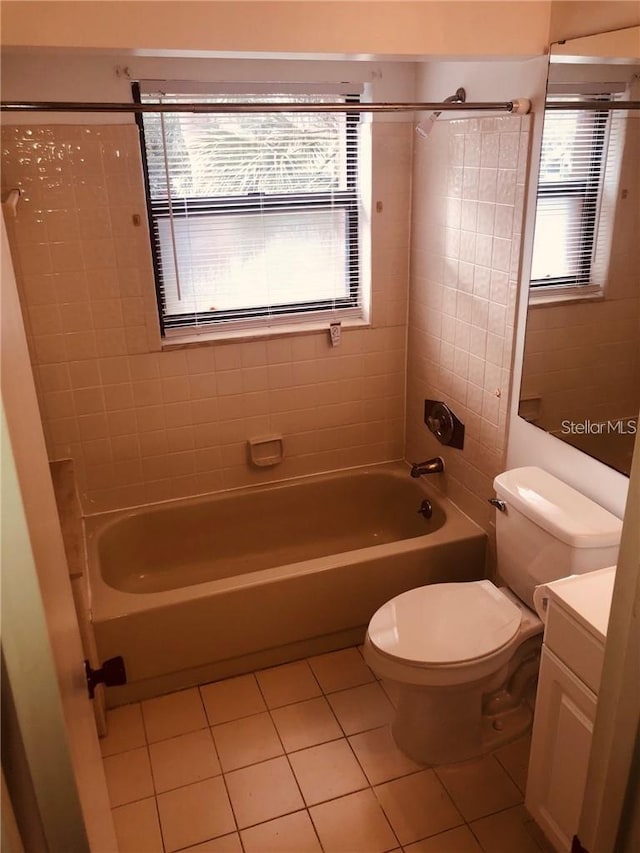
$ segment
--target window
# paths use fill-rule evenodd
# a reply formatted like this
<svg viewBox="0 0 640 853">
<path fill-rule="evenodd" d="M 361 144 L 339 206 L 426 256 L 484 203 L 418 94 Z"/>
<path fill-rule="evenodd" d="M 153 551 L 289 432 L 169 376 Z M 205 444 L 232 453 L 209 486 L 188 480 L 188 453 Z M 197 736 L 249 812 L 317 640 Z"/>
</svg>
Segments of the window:
<svg viewBox="0 0 640 853">
<path fill-rule="evenodd" d="M 360 316 L 358 166 L 358 113 L 275 113 L 146 113 L 139 115 L 159 308 L 163 333 L 207 330 L 241 325 L 250 327 L 287 321 Z M 360 101 L 358 93 L 319 90 L 275 93 L 195 91 L 184 86 L 134 84 L 134 97 L 142 103 L 230 103 L 246 101 L 267 104 L 290 102 L 317 104 Z"/>
<path fill-rule="evenodd" d="M 609 115 L 606 111 L 590 110 L 555 110 L 545 112 L 537 203 L 531 281 L 532 286 L 552 286 L 559 287 L 590 285 L 594 259 L 602 184 L 604 176 L 609 128 Z M 580 100 L 574 96 L 562 100 Z"/>
</svg>

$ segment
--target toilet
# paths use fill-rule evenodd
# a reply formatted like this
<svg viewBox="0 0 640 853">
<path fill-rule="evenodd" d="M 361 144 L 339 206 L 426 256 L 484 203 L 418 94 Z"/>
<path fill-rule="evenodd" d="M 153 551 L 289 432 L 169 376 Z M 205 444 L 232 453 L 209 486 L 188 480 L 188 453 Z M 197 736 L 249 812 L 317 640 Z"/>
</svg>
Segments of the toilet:
<svg viewBox="0 0 640 853">
<path fill-rule="evenodd" d="M 402 593 L 380 607 L 369 622 L 363 653 L 371 670 L 391 685 L 397 705 L 392 730 L 396 743 L 407 756 L 423 764 L 442 764 L 469 759 L 483 754 L 519 736 L 530 727 L 532 714 L 526 695 L 538 671 L 543 624 L 533 608 L 534 587 L 560 578 L 616 564 L 622 525 L 621 520 L 552 475 L 536 467 L 524 467 L 502 473 L 494 479 L 496 514 L 497 568 L 503 587 L 486 580 L 428 585 Z"/>
</svg>

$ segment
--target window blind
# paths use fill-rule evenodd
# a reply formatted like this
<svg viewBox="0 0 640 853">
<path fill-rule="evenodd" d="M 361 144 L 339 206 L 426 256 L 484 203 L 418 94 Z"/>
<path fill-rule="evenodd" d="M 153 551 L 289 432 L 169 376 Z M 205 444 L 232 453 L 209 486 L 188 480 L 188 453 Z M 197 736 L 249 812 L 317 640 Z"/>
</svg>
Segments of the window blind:
<svg viewBox="0 0 640 853">
<path fill-rule="evenodd" d="M 606 170 L 607 155 L 617 143 L 612 134 L 610 114 L 604 111 L 559 110 L 545 112 L 537 201 L 531 281 L 533 286 L 567 286 L 586 285 L 590 283 L 599 221 L 601 193 Z M 564 100 L 581 100 L 575 95 Z"/>
<path fill-rule="evenodd" d="M 141 115 L 151 229 L 160 309 L 165 330 L 234 322 L 252 325 L 301 314 L 359 312 L 357 115 L 332 113 L 196 114 L 146 113 Z M 205 93 L 189 91 L 137 92 L 142 103 L 231 103 L 250 100 L 258 103 L 359 101 L 359 94 L 314 93 Z"/>
</svg>

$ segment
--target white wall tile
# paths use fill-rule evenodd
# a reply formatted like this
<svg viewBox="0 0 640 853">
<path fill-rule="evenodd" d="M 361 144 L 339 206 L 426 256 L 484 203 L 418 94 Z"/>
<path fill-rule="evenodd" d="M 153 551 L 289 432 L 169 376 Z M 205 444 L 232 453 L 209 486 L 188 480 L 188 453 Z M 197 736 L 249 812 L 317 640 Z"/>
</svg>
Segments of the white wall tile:
<svg viewBox="0 0 640 853">
<path fill-rule="evenodd" d="M 374 184 L 384 212 L 373 221 L 373 328 L 345 332 L 339 352 L 329 349 L 326 333 L 161 352 L 150 351 L 158 337 L 150 251 L 145 230 L 133 227 L 132 211 L 146 219 L 137 131 L 133 126 L 103 127 L 55 126 L 33 137 L 20 128 L 4 127 L 3 176 L 25 189 L 18 220 L 10 235 L 38 380 L 50 450 L 74 454 L 86 512 L 113 509 L 125 502 L 185 496 L 206 487 L 223 488 L 350 465 L 357 456 L 367 462 L 380 462 L 402 453 L 405 347 L 409 245 L 410 166 L 413 132 L 411 123 L 380 123 L 374 127 Z M 248 437 L 276 427 L 291 435 L 287 464 L 266 473 L 249 469 L 243 447 Z M 464 138 L 459 138 L 458 171 L 450 174 L 459 198 L 450 205 L 450 247 L 456 260 L 450 285 L 457 286 Z M 52 187 L 45 197 L 32 189 L 28 160 L 36 145 Z M 445 218 L 438 212 L 420 245 L 437 251 L 441 265 Z M 364 430 L 363 394 L 382 403 L 378 418 Z M 316 412 L 323 411 L 327 451 L 315 450 Z"/>
<path fill-rule="evenodd" d="M 522 152 L 528 152 L 528 132 L 522 140 L 520 118 L 461 120 L 434 128 L 433 134 L 449 134 L 448 146 L 438 145 L 428 154 L 415 147 L 416 166 L 425 187 L 430 185 L 430 177 L 444 172 L 450 177 L 441 194 L 423 192 L 418 200 L 422 217 L 428 221 L 430 208 L 451 210 L 445 264 L 437 264 L 438 255 L 413 254 L 409 310 L 406 441 L 408 458 L 442 454 L 447 462 L 447 494 L 490 532 L 491 527 L 485 499 L 491 488 L 492 479 L 501 467 L 505 443 L 505 409 L 509 379 L 503 367 L 511 349 L 515 305 L 509 273 L 515 256 L 519 260 L 522 207 L 514 208 L 516 197 L 522 197 L 516 169 Z M 466 445 L 462 453 L 441 446 L 422 428 L 422 399 L 427 395 L 446 400 L 466 424 Z M 464 151 L 461 194 L 459 161 L 460 151 Z M 425 286 L 438 294 L 432 302 L 424 293 Z"/>
</svg>

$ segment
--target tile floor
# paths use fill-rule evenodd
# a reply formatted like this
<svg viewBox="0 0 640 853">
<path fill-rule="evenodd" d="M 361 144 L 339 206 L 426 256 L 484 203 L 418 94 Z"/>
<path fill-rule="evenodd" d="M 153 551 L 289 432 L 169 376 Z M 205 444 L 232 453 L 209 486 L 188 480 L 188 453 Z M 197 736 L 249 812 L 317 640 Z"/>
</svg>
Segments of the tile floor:
<svg viewBox="0 0 640 853">
<path fill-rule="evenodd" d="M 529 746 L 527 737 L 479 760 L 429 769 L 412 762 L 394 746 L 388 724 L 393 714 L 392 697 L 367 667 L 359 649 L 355 647 L 117 708 L 109 713 L 109 735 L 101 742 L 120 853 L 167 853 L 184 850 L 217 853 L 383 853 L 389 851 L 412 853 L 539 853 L 550 849 L 522 806 Z"/>
</svg>

